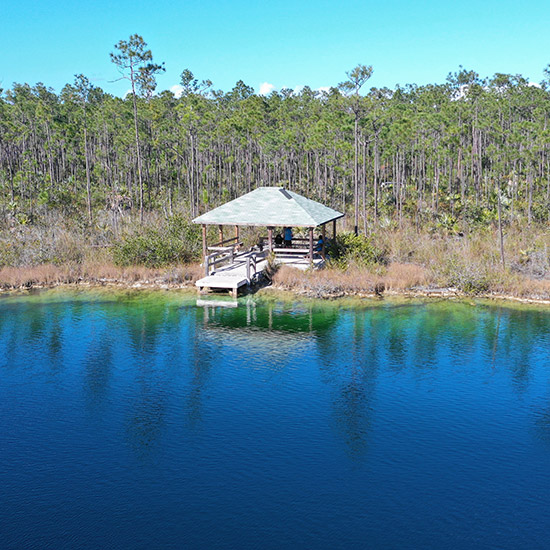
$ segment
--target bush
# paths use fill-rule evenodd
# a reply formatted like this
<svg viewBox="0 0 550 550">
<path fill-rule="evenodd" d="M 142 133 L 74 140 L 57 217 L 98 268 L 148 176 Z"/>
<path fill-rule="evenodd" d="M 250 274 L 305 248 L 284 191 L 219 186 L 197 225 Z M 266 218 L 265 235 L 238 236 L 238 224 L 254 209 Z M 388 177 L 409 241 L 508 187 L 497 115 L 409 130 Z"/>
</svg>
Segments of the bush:
<svg viewBox="0 0 550 550">
<path fill-rule="evenodd" d="M 127 235 L 120 241 L 113 246 L 113 259 L 115 264 L 123 266 L 130 265 L 141 265 L 153 268 L 161 267 L 173 264 L 188 263 L 197 257 L 200 245 L 199 227 L 186 222 L 180 215 L 170 217 L 165 226 L 159 228 L 153 227 L 145 228 L 141 232 Z"/>
<path fill-rule="evenodd" d="M 541 247 L 534 246 L 526 250 L 519 250 L 519 261 L 513 262 L 511 266 L 512 271 L 518 272 L 531 278 L 538 279 L 548 278 L 550 274 L 550 258 L 548 252 L 547 246 Z"/>
<path fill-rule="evenodd" d="M 8 235 L 0 235 L 0 267 L 5 266 L 19 267 L 34 266 L 42 264 L 65 265 L 71 263 L 81 263 L 83 255 L 82 236 L 72 234 L 65 229 L 50 229 L 33 226 L 24 226 Z"/>
<path fill-rule="evenodd" d="M 351 263 L 360 266 L 366 266 L 379 263 L 383 264 L 387 264 L 387 255 L 386 251 L 376 246 L 371 239 L 365 236 L 349 232 L 338 235 L 335 241 L 329 241 L 327 249 L 328 254 L 333 264 L 341 268 L 345 268 Z"/>
<path fill-rule="evenodd" d="M 490 280 L 486 272 L 478 266 L 472 265 L 456 265 L 449 275 L 449 281 L 450 285 L 455 287 L 466 294 L 471 295 L 476 295 L 483 294 L 489 291 L 490 287 Z"/>
</svg>

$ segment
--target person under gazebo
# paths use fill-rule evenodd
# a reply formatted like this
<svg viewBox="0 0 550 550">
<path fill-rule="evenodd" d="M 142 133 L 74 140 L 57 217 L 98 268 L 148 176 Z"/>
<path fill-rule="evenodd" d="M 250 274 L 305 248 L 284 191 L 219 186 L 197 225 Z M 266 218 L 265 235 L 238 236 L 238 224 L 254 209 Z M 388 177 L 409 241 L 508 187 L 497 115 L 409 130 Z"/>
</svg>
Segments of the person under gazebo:
<svg viewBox="0 0 550 550">
<path fill-rule="evenodd" d="M 292 229 L 291 227 L 284 227 L 283 233 L 284 235 L 284 243 L 285 247 L 290 248 L 292 247 L 292 240 L 293 236 Z"/>
</svg>

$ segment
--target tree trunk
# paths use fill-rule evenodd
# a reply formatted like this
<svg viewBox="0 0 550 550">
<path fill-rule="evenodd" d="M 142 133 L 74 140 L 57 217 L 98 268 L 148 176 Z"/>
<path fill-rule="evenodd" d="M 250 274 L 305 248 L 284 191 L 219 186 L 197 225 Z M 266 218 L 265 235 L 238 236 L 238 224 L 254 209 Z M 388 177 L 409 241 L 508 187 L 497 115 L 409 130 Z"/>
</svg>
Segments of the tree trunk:
<svg viewBox="0 0 550 550">
<path fill-rule="evenodd" d="M 143 185 L 141 156 L 139 135 L 137 101 L 135 89 L 135 76 L 133 67 L 131 67 L 131 77 L 132 93 L 133 107 L 134 121 L 135 137 L 137 161 L 139 192 L 140 223 L 143 223 L 143 200 L 144 194 Z"/>
</svg>

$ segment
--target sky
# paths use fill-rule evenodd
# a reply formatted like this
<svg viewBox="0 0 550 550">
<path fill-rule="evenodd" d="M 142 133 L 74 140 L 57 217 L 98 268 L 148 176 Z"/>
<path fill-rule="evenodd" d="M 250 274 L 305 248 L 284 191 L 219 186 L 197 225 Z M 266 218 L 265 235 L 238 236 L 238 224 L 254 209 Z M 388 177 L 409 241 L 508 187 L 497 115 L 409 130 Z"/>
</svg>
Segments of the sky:
<svg viewBox="0 0 550 550">
<path fill-rule="evenodd" d="M 122 95 L 128 90 L 128 82 L 117 80 L 120 75 L 108 56 L 117 42 L 137 33 L 143 37 L 152 51 L 155 62 L 165 62 L 166 72 L 158 76 L 158 91 L 177 88 L 182 70 L 189 67 L 198 79 L 212 79 L 215 89 L 229 91 L 239 79 L 263 94 L 284 87 L 295 89 L 308 84 L 313 89 L 335 86 L 346 78 L 346 73 L 358 64 L 372 65 L 375 71 L 367 86 L 393 88 L 397 85 L 441 83 L 461 66 L 489 77 L 498 72 L 522 75 L 532 82 L 541 82 L 544 68 L 550 63 L 550 2 L 538 0 L 513 1 L 471 0 L 448 2 L 431 0 L 405 1 L 326 1 L 274 0 L 270 1 L 182 0 L 87 0 L 27 0 L 19 2 L 0 1 L 0 87 L 6 89 L 17 83 L 44 83 L 58 92 L 79 73 L 86 75 L 94 84 L 113 94 Z"/>
</svg>

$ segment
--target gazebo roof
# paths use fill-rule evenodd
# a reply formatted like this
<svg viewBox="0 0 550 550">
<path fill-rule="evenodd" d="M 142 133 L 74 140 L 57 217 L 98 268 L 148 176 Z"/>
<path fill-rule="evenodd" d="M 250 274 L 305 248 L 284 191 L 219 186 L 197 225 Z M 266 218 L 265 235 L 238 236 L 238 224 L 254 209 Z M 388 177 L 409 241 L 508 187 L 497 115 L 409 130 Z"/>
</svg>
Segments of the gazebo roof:
<svg viewBox="0 0 550 550">
<path fill-rule="evenodd" d="M 250 192 L 218 207 L 194 219 L 193 223 L 209 225 L 270 226 L 315 227 L 345 216 L 345 215 L 322 204 L 280 187 L 260 187 Z"/>
</svg>

